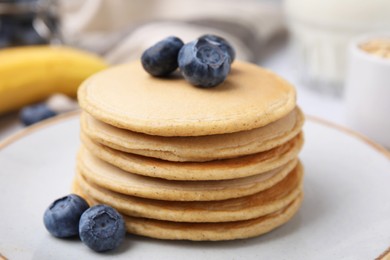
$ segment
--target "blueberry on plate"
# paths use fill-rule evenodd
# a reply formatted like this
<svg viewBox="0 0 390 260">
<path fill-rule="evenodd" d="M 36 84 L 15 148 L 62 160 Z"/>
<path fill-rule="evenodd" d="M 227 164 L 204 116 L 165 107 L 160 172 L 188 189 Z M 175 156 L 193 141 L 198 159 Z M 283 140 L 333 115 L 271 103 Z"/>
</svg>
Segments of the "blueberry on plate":
<svg viewBox="0 0 390 260">
<path fill-rule="evenodd" d="M 61 238 L 69 237 L 74 236 L 78 234 L 79 222 L 81 216 L 83 212 L 89 208 L 88 203 L 84 199 L 79 196 L 74 194 L 69 195 L 61 198 L 54 201 L 46 210 L 44 214 L 44 224 L 46 228 L 53 236 Z"/>
<path fill-rule="evenodd" d="M 48 107 L 45 103 L 40 103 L 38 104 L 24 107 L 21 111 L 20 114 L 20 119 L 24 125 L 28 126 L 36 123 L 45 119 L 52 117 L 56 115 L 56 112 L 55 112 Z"/>
<path fill-rule="evenodd" d="M 143 52 L 141 59 L 141 62 L 145 70 L 149 73 L 154 76 L 165 76 L 171 73 L 176 70 L 178 66 L 177 59 L 178 54 L 183 44 L 182 40 L 174 36 L 170 36 L 158 42 Z"/>
<path fill-rule="evenodd" d="M 179 53 L 178 60 L 180 71 L 184 78 L 192 84 L 198 86 L 207 88 L 216 86 L 224 81 L 230 71 L 230 58 L 225 51 L 224 51 L 217 45 L 205 39 L 198 39 L 183 46 Z"/>
<path fill-rule="evenodd" d="M 84 212 L 80 219 L 79 228 L 79 234 L 82 242 L 95 251 L 101 252 L 114 249 L 120 245 L 124 239 L 126 232 L 125 223 L 121 215 L 114 209 L 106 205 L 97 205 L 90 208 Z"/>
<path fill-rule="evenodd" d="M 210 34 L 207 34 L 200 37 L 198 38 L 200 39 L 204 39 L 213 44 L 215 44 L 218 46 L 229 55 L 230 59 L 230 63 L 232 63 L 234 61 L 235 57 L 235 51 L 228 41 L 223 38 L 219 36 Z"/>
</svg>

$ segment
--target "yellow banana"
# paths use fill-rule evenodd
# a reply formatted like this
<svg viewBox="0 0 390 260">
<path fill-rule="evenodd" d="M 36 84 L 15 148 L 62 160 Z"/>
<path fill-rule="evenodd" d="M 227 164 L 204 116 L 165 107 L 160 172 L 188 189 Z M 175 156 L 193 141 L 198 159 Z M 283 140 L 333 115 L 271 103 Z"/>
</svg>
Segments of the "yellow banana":
<svg viewBox="0 0 390 260">
<path fill-rule="evenodd" d="M 68 47 L 54 46 L 33 46 L 29 47 L 21 47 L 7 48 L 0 50 L 0 114 L 20 108 L 24 106 L 44 99 L 54 93 L 60 92 L 72 96 L 76 96 L 77 89 L 81 82 L 94 73 L 107 67 L 107 65 L 102 59 L 95 55 L 87 52 Z"/>
</svg>

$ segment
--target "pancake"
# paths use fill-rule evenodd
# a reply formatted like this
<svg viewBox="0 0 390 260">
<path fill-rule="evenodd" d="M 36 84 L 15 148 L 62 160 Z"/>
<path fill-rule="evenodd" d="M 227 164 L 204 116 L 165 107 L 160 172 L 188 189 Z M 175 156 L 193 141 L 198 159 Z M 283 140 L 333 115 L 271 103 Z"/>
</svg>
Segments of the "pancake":
<svg viewBox="0 0 390 260">
<path fill-rule="evenodd" d="M 145 218 L 124 216 L 127 230 L 130 233 L 159 239 L 180 240 L 207 241 L 215 241 L 239 239 L 254 237 L 268 232 L 282 225 L 291 219 L 297 212 L 302 202 L 303 197 L 302 192 L 294 201 L 283 209 L 264 216 L 248 220 L 216 223 L 201 223 L 181 222 L 165 221 Z M 94 200 L 85 196 L 75 182 L 72 191 L 81 196 L 86 198 L 90 205 L 97 204 Z"/>
<path fill-rule="evenodd" d="M 240 197 L 253 194 L 269 188 L 277 183 L 287 176 L 297 165 L 297 159 L 292 160 L 285 165 L 264 173 L 244 178 L 230 180 L 210 181 L 182 181 L 166 180 L 158 178 L 153 178 L 130 173 L 122 170 L 97 158 L 88 152 L 85 148 L 81 148 L 78 158 L 77 165 L 77 169 L 87 180 L 107 189 L 123 194 L 153 199 L 180 201 L 198 201 L 221 200 Z"/>
<path fill-rule="evenodd" d="M 184 202 L 153 200 L 124 195 L 105 189 L 87 181 L 79 173 L 76 177 L 75 182 L 85 196 L 92 199 L 98 203 L 110 205 L 123 214 L 131 216 L 140 217 L 179 222 L 225 222 L 251 219 L 266 215 L 275 212 L 284 208 L 297 198 L 301 191 L 301 185 L 303 172 L 301 166 L 299 166 L 280 182 L 268 189 L 252 195 L 234 199 L 218 201 Z"/>
<path fill-rule="evenodd" d="M 153 77 L 144 71 L 139 60 L 134 62 L 113 67 L 93 75 L 82 84 L 78 92 L 78 98 L 81 107 L 95 118 L 114 126 L 121 128 L 152 135 L 165 136 L 196 136 L 222 134 L 249 130 L 261 127 L 273 122 L 285 116 L 295 108 L 295 90 L 289 83 L 275 74 L 256 65 L 238 61 L 234 62 L 230 73 L 225 82 L 214 88 L 206 89 L 193 86 L 180 77 L 173 76 L 165 79 Z"/>
<path fill-rule="evenodd" d="M 130 153 L 172 161 L 205 161 L 237 157 L 269 150 L 282 144 L 290 140 L 300 132 L 305 118 L 299 108 L 296 108 L 286 116 L 266 126 L 247 131 L 243 131 L 234 133 L 196 137 L 165 137 L 148 135 L 117 128 L 97 120 L 84 112 L 81 117 L 81 125 L 82 131 L 95 141 L 105 145 L 114 149 Z"/>
<path fill-rule="evenodd" d="M 248 220 L 240 221 L 216 223 L 197 223 L 175 222 L 171 222 L 151 219 L 131 217 L 125 216 L 126 227 L 129 233 L 160 239 L 179 240 L 208 241 L 215 241 L 241 239 L 253 237 L 266 233 L 280 226 L 290 220 L 298 210 L 302 201 L 302 194 L 292 202 L 292 203 L 282 210 L 257 218 Z"/>
<path fill-rule="evenodd" d="M 95 142 L 82 133 L 81 137 L 84 147 L 91 153 L 102 160 L 118 167 L 125 171 L 146 176 L 155 177 L 173 180 L 217 180 L 241 178 L 258 174 L 277 168 L 296 158 L 303 144 L 303 138 L 301 134 L 288 142 L 272 150 L 230 159 L 209 161 L 205 162 L 173 162 L 121 152 Z"/>
</svg>

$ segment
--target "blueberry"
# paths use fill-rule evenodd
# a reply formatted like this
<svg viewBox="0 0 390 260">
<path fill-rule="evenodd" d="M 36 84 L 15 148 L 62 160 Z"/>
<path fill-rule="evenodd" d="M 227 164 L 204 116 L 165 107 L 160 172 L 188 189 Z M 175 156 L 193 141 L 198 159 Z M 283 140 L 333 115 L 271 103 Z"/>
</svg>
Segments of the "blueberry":
<svg viewBox="0 0 390 260">
<path fill-rule="evenodd" d="M 226 53 L 218 46 L 209 42 L 208 40 L 203 39 L 199 39 L 183 46 L 179 53 L 178 60 L 180 71 L 185 79 L 194 85 L 207 88 L 216 86 L 225 80 L 230 70 L 230 59 Z"/>
<path fill-rule="evenodd" d="M 20 120 L 21 120 L 23 124 L 27 126 L 38 122 L 45 119 L 52 117 L 56 115 L 56 113 L 50 109 L 47 105 L 43 103 L 39 103 L 39 104 L 24 107 L 21 111 L 20 114 Z"/>
<path fill-rule="evenodd" d="M 100 252 L 109 250 L 114 249 L 120 245 L 124 239 L 126 232 L 125 223 L 121 215 L 114 209 L 106 205 L 97 205 L 90 208 L 84 212 L 80 219 L 79 228 L 79 234 L 82 242 L 95 251 Z"/>
<path fill-rule="evenodd" d="M 217 45 L 224 51 L 229 55 L 230 59 L 230 63 L 232 63 L 234 61 L 235 57 L 235 52 L 234 48 L 230 45 L 228 41 L 223 38 L 222 37 L 210 34 L 207 34 L 200 37 L 198 38 L 200 39 L 204 39 L 213 44 Z"/>
<path fill-rule="evenodd" d="M 179 51 L 183 45 L 183 41 L 178 38 L 173 36 L 170 36 L 157 43 L 143 52 L 141 59 L 142 65 L 147 72 L 154 76 L 165 76 L 171 73 L 177 69 L 178 65 L 177 58 Z"/>
<path fill-rule="evenodd" d="M 78 234 L 79 222 L 81 216 L 83 212 L 89 208 L 88 203 L 82 198 L 74 194 L 69 195 L 61 198 L 54 201 L 46 210 L 44 214 L 44 224 L 46 228 L 53 236 L 62 238 L 74 236 Z"/>
</svg>

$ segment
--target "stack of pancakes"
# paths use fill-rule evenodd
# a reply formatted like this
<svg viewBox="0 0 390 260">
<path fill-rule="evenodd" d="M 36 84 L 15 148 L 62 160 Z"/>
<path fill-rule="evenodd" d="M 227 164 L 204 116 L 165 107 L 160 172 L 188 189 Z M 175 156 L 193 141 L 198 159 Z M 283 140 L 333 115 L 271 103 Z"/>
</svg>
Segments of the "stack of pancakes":
<svg viewBox="0 0 390 260">
<path fill-rule="evenodd" d="M 124 215 L 128 232 L 161 239 L 216 240 L 226 240 L 253 237 L 269 231 L 285 223 L 297 212 L 302 200 L 302 179 L 303 171 L 297 157 L 303 143 L 301 130 L 304 119 L 302 113 L 296 106 L 294 88 L 276 75 L 255 65 L 236 61 L 226 81 L 215 88 L 205 89 L 194 87 L 178 76 L 163 79 L 152 77 L 145 72 L 139 62 L 117 66 L 96 74 L 83 83 L 79 90 L 79 101 L 83 111 L 81 118 L 81 135 L 82 145 L 78 154 L 77 169 L 73 190 L 93 204 L 102 203 L 111 205 Z"/>
</svg>

